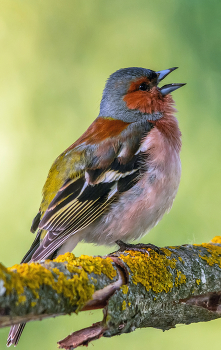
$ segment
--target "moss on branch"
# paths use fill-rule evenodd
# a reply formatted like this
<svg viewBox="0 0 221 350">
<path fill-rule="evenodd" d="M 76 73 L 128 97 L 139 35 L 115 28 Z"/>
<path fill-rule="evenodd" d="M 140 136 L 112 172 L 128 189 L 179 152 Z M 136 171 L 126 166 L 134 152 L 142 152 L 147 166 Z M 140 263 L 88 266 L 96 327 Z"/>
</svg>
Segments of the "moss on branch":
<svg viewBox="0 0 221 350">
<path fill-rule="evenodd" d="M 107 257 L 95 257 L 83 256 L 76 258 L 73 254 L 68 253 L 52 261 L 47 260 L 42 262 L 17 265 L 7 269 L 1 265 L 0 270 L 0 327 L 11 325 L 16 323 L 84 310 L 99 308 L 104 308 L 104 319 L 91 327 L 76 332 L 59 343 L 60 348 L 70 349 L 79 345 L 86 345 L 89 341 L 104 336 L 108 337 L 133 331 L 137 328 L 146 327 L 153 327 L 165 330 L 172 328 L 179 323 L 188 324 L 194 322 L 208 321 L 220 317 L 221 303 L 221 237 L 215 237 L 211 243 L 196 245 L 189 245 L 161 248 L 161 255 L 148 247 L 148 252 L 132 251 L 116 252 Z"/>
</svg>

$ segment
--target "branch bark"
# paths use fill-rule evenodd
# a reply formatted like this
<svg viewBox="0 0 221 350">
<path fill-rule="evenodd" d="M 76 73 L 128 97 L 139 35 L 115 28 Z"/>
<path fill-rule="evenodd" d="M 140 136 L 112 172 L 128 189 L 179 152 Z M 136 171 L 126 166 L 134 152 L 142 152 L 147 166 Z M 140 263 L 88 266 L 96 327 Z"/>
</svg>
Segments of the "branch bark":
<svg viewBox="0 0 221 350">
<path fill-rule="evenodd" d="M 151 327 L 167 330 L 175 327 L 176 324 L 189 324 L 195 322 L 205 322 L 221 317 L 221 237 L 215 237 L 211 243 L 196 245 L 186 245 L 162 248 L 160 250 L 163 255 L 149 248 L 144 252 L 129 250 L 122 252 L 117 252 L 105 257 L 95 257 L 83 256 L 76 258 L 73 254 L 68 253 L 52 261 L 47 260 L 35 263 L 16 265 L 8 269 L 0 264 L 0 327 L 67 314 L 75 312 L 99 308 L 103 308 L 104 315 L 103 320 L 87 328 L 77 331 L 58 343 L 60 348 L 69 349 L 75 348 L 80 345 L 87 345 L 89 341 L 96 339 L 102 336 L 109 337 L 134 331 L 136 328 Z"/>
</svg>

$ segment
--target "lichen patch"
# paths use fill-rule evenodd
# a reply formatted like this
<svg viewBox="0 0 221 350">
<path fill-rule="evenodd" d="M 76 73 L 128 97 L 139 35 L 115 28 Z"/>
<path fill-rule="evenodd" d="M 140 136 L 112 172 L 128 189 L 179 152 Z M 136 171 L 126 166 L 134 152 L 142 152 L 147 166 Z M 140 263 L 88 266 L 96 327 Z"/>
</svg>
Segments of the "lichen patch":
<svg viewBox="0 0 221 350">
<path fill-rule="evenodd" d="M 123 294 L 127 294 L 129 289 L 128 285 L 123 285 L 120 287 L 123 293 Z"/>
<path fill-rule="evenodd" d="M 131 251 L 126 251 L 127 255 L 122 254 L 120 257 L 127 265 L 131 271 L 132 275 L 132 280 L 134 284 L 140 283 L 145 286 L 147 291 L 151 290 L 156 293 L 167 292 L 171 291 L 174 286 L 177 287 L 182 284 L 186 282 L 186 276 L 181 273 L 176 267 L 177 260 L 174 258 L 169 258 L 165 255 L 159 255 L 154 251 L 150 249 L 149 254 L 144 254 L 138 251 L 137 252 Z M 176 269 L 176 274 L 175 281 L 173 275 L 170 269 Z"/>
<path fill-rule="evenodd" d="M 88 274 L 92 273 L 100 275 L 101 274 L 105 274 L 111 281 L 117 274 L 117 273 L 112 264 L 111 258 L 104 259 L 100 257 L 90 257 L 83 255 L 77 259 L 72 253 L 67 253 L 64 255 L 60 256 L 53 261 L 47 260 L 44 263 L 46 267 L 36 262 L 20 264 L 7 269 L 3 266 L 1 266 L 0 273 L 0 279 L 2 282 L 6 291 L 7 295 L 15 291 L 18 297 L 17 304 L 24 304 L 26 300 L 25 292 L 26 288 L 33 294 L 33 301 L 30 306 L 33 307 L 36 305 L 35 299 L 39 299 L 40 288 L 44 285 L 51 287 L 57 294 L 62 294 L 71 304 L 76 305 L 78 310 L 89 300 L 91 299 L 95 289 L 95 287 L 89 279 Z M 62 262 L 66 262 L 65 267 L 70 273 L 66 274 L 57 267 L 53 267 L 52 263 L 59 263 Z"/>
<path fill-rule="evenodd" d="M 71 272 L 72 267 L 82 267 L 86 272 L 90 273 L 94 273 L 100 275 L 101 273 L 105 274 L 108 278 L 113 279 L 116 275 L 117 274 L 112 264 L 112 259 L 107 257 L 104 259 L 100 257 L 95 257 L 84 255 L 79 256 L 81 257 L 75 257 L 74 254 L 70 253 L 64 253 L 66 254 L 57 257 L 54 261 L 57 262 L 67 262 L 67 269 Z"/>
<path fill-rule="evenodd" d="M 204 255 L 200 254 L 199 255 L 200 258 L 206 261 L 209 266 L 214 266 L 212 265 L 217 264 L 221 269 L 221 246 L 215 245 L 217 244 L 204 243 L 200 245 L 195 244 L 195 246 L 206 248 L 208 255 Z"/>
<path fill-rule="evenodd" d="M 211 241 L 212 243 L 216 243 L 221 244 L 221 236 L 215 236 Z"/>
</svg>

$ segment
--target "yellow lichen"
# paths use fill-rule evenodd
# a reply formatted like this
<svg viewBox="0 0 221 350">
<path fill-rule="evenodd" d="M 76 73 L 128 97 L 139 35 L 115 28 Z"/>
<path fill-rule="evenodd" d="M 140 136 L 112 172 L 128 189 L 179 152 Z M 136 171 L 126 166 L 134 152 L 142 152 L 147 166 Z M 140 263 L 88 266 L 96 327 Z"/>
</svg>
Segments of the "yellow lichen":
<svg viewBox="0 0 221 350">
<path fill-rule="evenodd" d="M 89 273 L 101 274 L 101 273 L 105 274 L 108 278 L 113 279 L 116 275 L 116 271 L 113 266 L 112 263 L 112 259 L 108 257 L 104 259 L 100 257 L 95 257 L 83 255 L 79 256 L 81 257 L 76 257 L 71 253 L 67 253 L 58 257 L 53 261 L 58 262 L 67 262 L 67 269 L 71 272 L 73 272 L 68 269 L 74 267 L 81 267 L 86 271 Z"/>
<path fill-rule="evenodd" d="M 177 269 L 177 277 L 175 279 L 175 287 L 177 287 L 181 284 L 186 283 L 186 276 L 179 271 Z"/>
<path fill-rule="evenodd" d="M 221 244 L 221 236 L 216 236 L 210 241 L 213 243 Z"/>
<path fill-rule="evenodd" d="M 208 257 L 207 255 L 203 255 L 199 254 L 199 257 L 207 262 L 209 266 L 214 266 L 212 265 L 217 264 L 221 269 L 221 247 L 214 244 L 204 243 L 200 245 L 195 244 L 195 246 L 200 246 L 207 249 L 208 254 L 209 253 Z"/>
<path fill-rule="evenodd" d="M 183 261 L 181 257 L 178 257 L 178 259 L 182 262 Z"/>
<path fill-rule="evenodd" d="M 129 308 L 131 305 L 130 301 L 128 304 Z"/>
<path fill-rule="evenodd" d="M 26 296 L 24 295 L 19 295 L 17 304 L 21 304 L 20 303 L 24 304 L 26 301 Z"/>
<path fill-rule="evenodd" d="M 122 304 L 122 311 L 126 309 L 126 301 L 124 300 Z"/>
<path fill-rule="evenodd" d="M 196 281 L 197 285 L 199 285 L 201 281 L 202 280 L 198 279 Z"/>
<path fill-rule="evenodd" d="M 129 290 L 128 285 L 123 285 L 122 284 L 121 289 L 124 294 L 127 294 L 128 292 L 128 288 Z"/>
<path fill-rule="evenodd" d="M 177 270 L 177 277 L 173 281 L 173 275 L 170 271 L 170 268 L 175 270 L 177 260 L 173 258 L 174 259 L 168 259 L 166 255 L 159 255 L 154 250 L 150 250 L 149 254 L 144 254 L 138 251 L 127 251 L 128 255 L 120 255 L 120 258 L 127 264 L 130 269 L 132 273 L 132 280 L 134 284 L 140 283 L 145 286 L 147 291 L 151 290 L 157 293 L 164 292 L 162 291 L 169 292 L 175 286 L 177 287 L 182 284 L 186 282 L 186 276 L 182 274 Z"/>
<path fill-rule="evenodd" d="M 161 248 L 161 249 L 165 255 L 170 257 L 172 253 L 171 251 L 165 248 Z"/>
<path fill-rule="evenodd" d="M 31 301 L 31 307 L 34 307 L 37 303 L 33 301 L 32 303 Z"/>
<path fill-rule="evenodd" d="M 68 298 L 70 303 L 77 305 L 79 308 L 89 300 L 90 300 L 94 292 L 94 285 L 89 282 L 88 273 L 101 274 L 101 273 L 105 274 L 108 278 L 113 279 L 117 274 L 112 264 L 112 260 L 109 258 L 103 259 L 100 257 L 88 257 L 84 255 L 76 259 L 70 252 L 53 260 L 56 262 L 66 262 L 66 267 L 68 271 L 74 274 L 69 280 L 62 271 L 55 267 L 51 271 L 38 263 L 27 263 L 19 265 L 15 265 L 7 270 L 3 265 L 0 269 L 0 277 L 3 281 L 6 289 L 6 293 L 10 294 L 14 289 L 19 297 L 17 303 L 24 303 L 27 298 L 23 295 L 25 286 L 32 292 L 34 299 L 39 299 L 39 290 L 42 285 L 47 285 L 54 289 L 58 294 L 62 293 L 64 297 Z M 51 263 L 48 259 L 44 264 Z"/>
</svg>

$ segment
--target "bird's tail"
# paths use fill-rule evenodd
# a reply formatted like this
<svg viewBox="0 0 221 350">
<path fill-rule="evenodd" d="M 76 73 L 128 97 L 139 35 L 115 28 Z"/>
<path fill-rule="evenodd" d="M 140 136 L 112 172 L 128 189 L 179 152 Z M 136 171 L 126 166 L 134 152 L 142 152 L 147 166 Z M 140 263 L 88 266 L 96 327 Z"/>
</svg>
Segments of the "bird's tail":
<svg viewBox="0 0 221 350">
<path fill-rule="evenodd" d="M 8 347 L 12 345 L 16 346 L 17 345 L 21 335 L 23 331 L 26 324 L 24 323 L 16 325 L 15 325 L 11 327 L 8 337 L 7 341 L 7 345 Z"/>
</svg>

